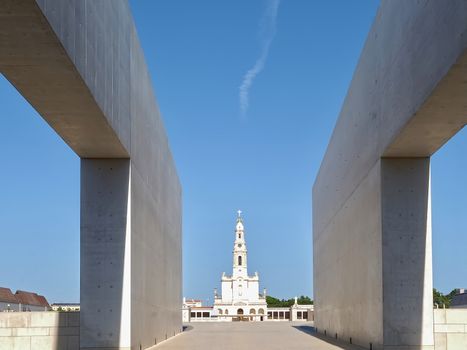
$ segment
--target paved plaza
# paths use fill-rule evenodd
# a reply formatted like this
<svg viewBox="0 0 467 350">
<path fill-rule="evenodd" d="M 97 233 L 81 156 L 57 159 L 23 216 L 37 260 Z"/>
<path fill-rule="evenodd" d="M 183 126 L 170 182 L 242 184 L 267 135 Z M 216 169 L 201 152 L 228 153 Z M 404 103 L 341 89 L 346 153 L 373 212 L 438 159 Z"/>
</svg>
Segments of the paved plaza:
<svg viewBox="0 0 467 350">
<path fill-rule="evenodd" d="M 212 349 L 231 350 L 265 349 L 270 350 L 344 350 L 356 350 L 361 348 L 353 346 L 324 341 L 320 336 L 312 332 L 312 327 L 310 323 L 280 322 L 254 322 L 250 323 L 244 322 L 233 322 L 219 323 L 190 323 L 182 334 L 176 336 L 152 348 L 152 350 L 182 350 L 186 349 L 195 350 L 208 350 Z"/>
</svg>

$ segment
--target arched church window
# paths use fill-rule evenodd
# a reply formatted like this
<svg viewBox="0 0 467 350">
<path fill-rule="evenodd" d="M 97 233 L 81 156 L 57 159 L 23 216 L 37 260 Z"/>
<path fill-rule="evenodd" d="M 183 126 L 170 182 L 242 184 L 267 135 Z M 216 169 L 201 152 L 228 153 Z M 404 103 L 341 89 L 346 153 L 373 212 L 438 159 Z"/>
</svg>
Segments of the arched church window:
<svg viewBox="0 0 467 350">
<path fill-rule="evenodd" d="M 243 309 L 239 308 L 237 311 L 237 315 L 243 315 L 244 313 Z"/>
<path fill-rule="evenodd" d="M 223 313 L 222 309 L 218 309 L 218 312 L 221 316 Z"/>
<path fill-rule="evenodd" d="M 256 314 L 256 313 L 255 309 L 251 308 L 253 309 L 250 309 L 250 314 Z"/>
<path fill-rule="evenodd" d="M 238 265 L 241 266 L 242 266 L 242 256 L 238 256 Z"/>
<path fill-rule="evenodd" d="M 225 311 L 225 315 L 228 315 L 229 313 L 227 308 Z"/>
<path fill-rule="evenodd" d="M 262 308 L 261 307 L 258 311 L 259 314 L 263 315 L 264 313 L 264 309 Z"/>
<path fill-rule="evenodd" d="M 239 240 L 241 238 L 241 234 L 239 232 L 238 236 Z"/>
</svg>

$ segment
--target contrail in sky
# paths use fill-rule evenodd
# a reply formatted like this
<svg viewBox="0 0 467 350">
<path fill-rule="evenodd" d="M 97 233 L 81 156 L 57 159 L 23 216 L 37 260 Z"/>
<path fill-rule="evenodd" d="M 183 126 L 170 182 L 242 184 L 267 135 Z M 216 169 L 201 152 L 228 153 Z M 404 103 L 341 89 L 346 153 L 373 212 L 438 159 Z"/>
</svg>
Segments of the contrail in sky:
<svg viewBox="0 0 467 350">
<path fill-rule="evenodd" d="M 240 111 L 242 117 L 244 118 L 249 105 L 249 90 L 256 76 L 263 70 L 269 51 L 270 46 L 276 32 L 276 21 L 280 0 L 270 0 L 260 23 L 259 30 L 259 34 L 261 46 L 261 53 L 254 66 L 244 75 L 242 83 L 239 89 Z"/>
</svg>

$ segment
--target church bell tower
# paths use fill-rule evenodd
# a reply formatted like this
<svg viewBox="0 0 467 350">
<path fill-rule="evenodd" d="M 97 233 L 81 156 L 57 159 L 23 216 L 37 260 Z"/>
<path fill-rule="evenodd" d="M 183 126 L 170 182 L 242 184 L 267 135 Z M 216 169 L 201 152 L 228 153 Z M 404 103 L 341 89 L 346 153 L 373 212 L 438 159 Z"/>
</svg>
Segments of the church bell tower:
<svg viewBox="0 0 467 350">
<path fill-rule="evenodd" d="M 245 239 L 244 234 L 244 230 L 243 221 L 241 216 L 241 212 L 239 209 L 238 213 L 236 226 L 234 246 L 233 253 L 233 276 L 235 277 L 240 276 L 244 277 L 248 277 L 247 266 L 247 251 Z"/>
<path fill-rule="evenodd" d="M 247 264 L 247 249 L 246 245 L 243 218 L 239 209 L 235 227 L 235 235 L 233 251 L 233 271 L 231 276 L 227 275 L 223 273 L 221 279 L 221 295 L 219 296 L 216 291 L 214 297 L 214 308 L 219 318 L 225 321 L 231 321 L 235 319 L 246 319 L 258 321 L 263 321 L 267 314 L 267 304 L 264 296 L 259 293 L 259 276 L 257 272 L 251 276 L 248 275 Z"/>
</svg>

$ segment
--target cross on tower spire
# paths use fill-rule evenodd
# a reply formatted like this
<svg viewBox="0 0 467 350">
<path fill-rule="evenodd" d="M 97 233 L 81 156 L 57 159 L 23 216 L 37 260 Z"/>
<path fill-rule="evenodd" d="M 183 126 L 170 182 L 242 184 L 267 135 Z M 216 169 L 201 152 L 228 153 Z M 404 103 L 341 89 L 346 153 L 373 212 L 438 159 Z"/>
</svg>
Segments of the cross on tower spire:
<svg viewBox="0 0 467 350">
<path fill-rule="evenodd" d="M 241 216 L 242 212 L 243 211 L 239 210 L 237 212 L 237 223 L 240 222 L 242 222 L 243 221 Z"/>
</svg>

